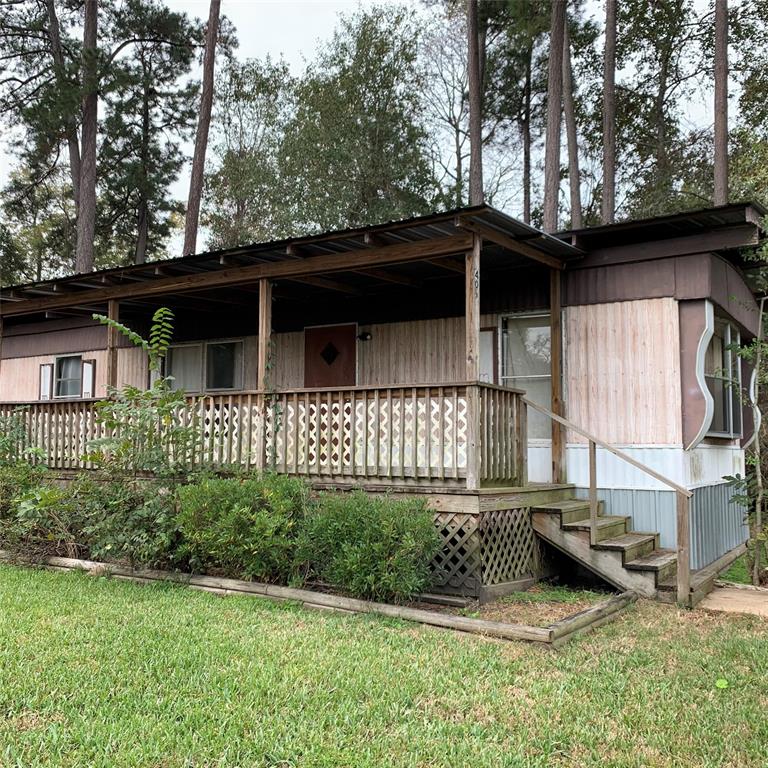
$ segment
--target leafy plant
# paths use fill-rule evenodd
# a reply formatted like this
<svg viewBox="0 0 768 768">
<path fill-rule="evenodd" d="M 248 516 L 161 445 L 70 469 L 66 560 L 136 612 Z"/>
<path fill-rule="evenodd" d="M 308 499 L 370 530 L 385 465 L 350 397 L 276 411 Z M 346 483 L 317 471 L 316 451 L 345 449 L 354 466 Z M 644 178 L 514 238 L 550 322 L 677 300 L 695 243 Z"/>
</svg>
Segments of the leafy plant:
<svg viewBox="0 0 768 768">
<path fill-rule="evenodd" d="M 176 516 L 176 496 L 174 487 L 151 481 L 138 481 L 133 483 L 111 482 L 100 483 L 94 495 L 86 531 L 91 557 L 98 560 L 111 561 L 128 561 L 132 566 L 159 567 L 175 566 L 178 562 L 176 554 L 179 544 L 179 534 Z"/>
<path fill-rule="evenodd" d="M 5 542 L 29 554 L 39 552 L 78 558 L 88 554 L 87 538 L 85 532 L 95 489 L 95 481 L 86 474 L 80 474 L 69 484 L 59 485 L 49 482 L 32 487 L 28 492 L 18 498 L 15 504 L 15 513 L 4 529 Z"/>
<path fill-rule="evenodd" d="M 19 407 L 6 414 L 0 414 L 0 466 L 9 466 L 30 459 L 40 452 L 31 445 L 27 429 L 25 416 L 26 408 Z"/>
<path fill-rule="evenodd" d="M 285 476 L 266 475 L 260 479 L 207 479 L 178 488 L 179 508 L 178 525 L 183 538 L 182 553 L 196 571 L 217 572 L 228 576 L 269 581 L 287 581 L 291 573 L 299 528 L 306 513 L 309 492 L 303 481 Z"/>
<path fill-rule="evenodd" d="M 179 474 L 197 462 L 203 434 L 196 418 L 186 418 L 186 400 L 183 392 L 171 390 L 162 380 L 148 390 L 128 386 L 113 394 L 113 398 L 96 404 L 97 419 L 109 436 L 91 441 L 87 458 L 99 468 L 113 475 L 134 475 L 150 474 L 160 477 L 169 477 Z"/>
<path fill-rule="evenodd" d="M 44 468 L 31 465 L 26 463 L 8 464 L 0 463 L 0 525 L 14 513 L 17 498 L 26 493 L 39 484 L 44 472 Z"/>
<path fill-rule="evenodd" d="M 133 475 L 150 474 L 161 477 L 173 476 L 197 463 L 203 433 L 195 417 L 187 418 L 187 404 L 184 392 L 171 390 L 170 379 L 160 377 L 146 390 L 130 386 L 117 390 L 110 390 L 110 399 L 96 404 L 97 420 L 105 429 L 107 437 L 90 442 L 88 459 L 98 467 L 112 474 Z M 94 315 L 95 319 L 121 332 L 136 345 L 148 353 L 150 371 L 159 372 L 170 347 L 173 335 L 173 311 L 162 306 L 154 313 L 148 340 L 127 326 L 102 315 Z"/>
<path fill-rule="evenodd" d="M 360 490 L 345 494 L 323 494 L 317 505 L 304 522 L 296 557 L 297 567 L 307 578 L 329 583 L 357 597 L 381 600 L 405 600 L 427 588 L 431 582 L 430 563 L 440 544 L 431 513 L 423 500 L 397 499 L 390 497 L 373 497 Z"/>
<path fill-rule="evenodd" d="M 150 371 L 160 372 L 162 366 L 162 362 L 167 355 L 172 339 L 174 330 L 173 326 L 174 316 L 173 311 L 165 307 L 160 307 L 154 312 L 148 340 L 129 327 L 102 314 L 93 314 L 93 318 L 103 324 L 113 328 L 124 335 L 136 346 L 146 351 L 148 355 Z"/>
</svg>

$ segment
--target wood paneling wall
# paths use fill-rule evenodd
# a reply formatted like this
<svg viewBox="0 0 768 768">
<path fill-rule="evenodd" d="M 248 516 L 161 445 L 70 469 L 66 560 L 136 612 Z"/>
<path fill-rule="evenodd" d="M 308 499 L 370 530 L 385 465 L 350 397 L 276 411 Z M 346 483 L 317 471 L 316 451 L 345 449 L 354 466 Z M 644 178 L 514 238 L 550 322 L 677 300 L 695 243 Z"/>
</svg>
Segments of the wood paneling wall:
<svg viewBox="0 0 768 768">
<path fill-rule="evenodd" d="M 34 401 L 39 398 L 39 377 L 40 365 L 52 363 L 56 360 L 54 355 L 46 355 L 23 358 L 2 359 L 2 376 L 0 376 L 0 402 L 25 402 Z M 106 350 L 98 350 L 81 353 L 84 359 L 92 359 L 96 361 L 96 395 L 100 396 L 106 394 Z"/>
<path fill-rule="evenodd" d="M 148 361 L 146 353 L 142 349 L 130 347 L 118 349 L 117 382 L 118 388 L 128 385 L 140 388 L 147 386 L 148 382 Z M 99 372 L 97 364 L 97 397 L 105 394 L 106 369 Z"/>
<path fill-rule="evenodd" d="M 26 402 L 38 400 L 39 395 L 39 365 L 55 363 L 56 355 L 50 354 L 23 358 L 3 359 L 0 380 L 0 402 Z M 143 350 L 132 348 L 120 348 L 118 352 L 118 386 L 130 385 L 138 387 L 145 387 L 148 381 L 147 360 Z M 107 364 L 107 350 L 92 350 L 79 353 L 86 360 L 91 359 L 96 361 L 96 384 L 95 397 L 102 397 L 106 395 Z"/>
<path fill-rule="evenodd" d="M 464 356 L 464 317 L 374 325 L 361 329 L 371 332 L 371 340 L 358 343 L 358 381 L 362 385 L 451 382 L 464 381 L 466 377 Z"/>
<path fill-rule="evenodd" d="M 682 440 L 679 352 L 679 324 L 677 302 L 670 298 L 653 299 L 568 307 L 565 311 L 565 343 L 566 414 L 569 419 L 609 442 L 617 444 L 680 444 Z M 583 441 L 577 435 L 569 434 L 569 441 Z"/>
</svg>

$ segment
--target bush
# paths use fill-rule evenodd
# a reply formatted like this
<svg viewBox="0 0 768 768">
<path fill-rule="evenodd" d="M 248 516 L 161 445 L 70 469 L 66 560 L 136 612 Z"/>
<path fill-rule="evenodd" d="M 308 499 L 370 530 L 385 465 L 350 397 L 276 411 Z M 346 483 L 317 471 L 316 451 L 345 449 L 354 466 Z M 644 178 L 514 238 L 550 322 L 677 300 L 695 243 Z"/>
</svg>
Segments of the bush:
<svg viewBox="0 0 768 768">
<path fill-rule="evenodd" d="M 297 567 L 310 579 L 316 579 L 335 586 L 357 597 L 368 599 L 403 601 L 424 590 L 431 583 L 430 562 L 441 546 L 431 513 L 423 500 L 397 500 L 391 497 L 372 497 L 360 490 L 347 494 L 323 494 L 318 504 L 305 521 L 296 556 Z"/>
<path fill-rule="evenodd" d="M 19 407 L 9 413 L 0 415 L 0 466 L 5 467 L 14 465 L 38 453 L 35 449 L 31 447 L 27 430 L 25 408 Z"/>
<path fill-rule="evenodd" d="M 86 531 L 91 557 L 98 560 L 113 561 L 128 561 L 131 566 L 156 567 L 173 567 L 179 564 L 177 554 L 180 538 L 176 516 L 176 494 L 174 488 L 161 483 L 148 481 L 138 481 L 133 483 L 103 482 L 98 484 L 88 502 L 88 522 Z"/>
<path fill-rule="evenodd" d="M 14 548 L 23 548 L 27 554 L 56 555 L 78 558 L 88 555 L 89 549 L 85 532 L 96 486 L 93 480 L 86 475 L 78 475 L 75 480 L 65 485 L 45 483 L 32 487 L 24 495 L 17 497 L 14 510 L 5 530 L 6 542 Z"/>
<path fill-rule="evenodd" d="M 299 526 L 305 516 L 308 500 L 308 490 L 303 481 L 283 476 L 267 475 L 260 479 L 205 479 L 178 489 L 179 509 L 178 523 L 183 539 L 182 550 L 193 570 L 249 579 L 286 582 L 290 578 Z"/>
<path fill-rule="evenodd" d="M 24 495 L 41 482 L 45 470 L 41 467 L 36 467 L 25 463 L 4 465 L 0 462 L 0 525 L 4 523 L 15 514 L 16 506 L 17 497 Z"/>
</svg>

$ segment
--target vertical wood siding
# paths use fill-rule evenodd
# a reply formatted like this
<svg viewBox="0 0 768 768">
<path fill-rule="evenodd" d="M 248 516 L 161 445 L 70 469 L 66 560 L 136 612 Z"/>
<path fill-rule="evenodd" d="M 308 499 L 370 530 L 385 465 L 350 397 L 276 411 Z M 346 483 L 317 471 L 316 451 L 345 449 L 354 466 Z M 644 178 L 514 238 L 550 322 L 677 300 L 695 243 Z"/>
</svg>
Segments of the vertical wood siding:
<svg viewBox="0 0 768 768">
<path fill-rule="evenodd" d="M 654 299 L 568 307 L 565 311 L 565 342 L 566 411 L 569 419 L 609 442 L 617 444 L 680 444 L 682 439 L 679 355 L 679 327 L 677 302 L 670 298 Z M 578 435 L 569 434 L 569 441 L 584 442 Z"/>
<path fill-rule="evenodd" d="M 127 385 L 139 388 L 146 387 L 148 382 L 148 362 L 146 353 L 140 348 L 120 348 L 118 352 L 117 386 L 122 387 Z M 103 370 L 99 371 L 97 363 L 97 385 L 96 396 L 103 396 L 106 392 L 106 357 L 105 355 Z"/>
<path fill-rule="evenodd" d="M 40 365 L 54 363 L 56 355 L 45 355 L 32 357 L 7 359 L 2 359 L 0 382 L 0 402 L 23 402 L 34 401 L 39 398 L 39 373 Z M 96 396 L 103 396 L 106 392 L 106 350 L 101 350 L 78 353 L 85 359 L 91 359 L 96 361 Z"/>
</svg>

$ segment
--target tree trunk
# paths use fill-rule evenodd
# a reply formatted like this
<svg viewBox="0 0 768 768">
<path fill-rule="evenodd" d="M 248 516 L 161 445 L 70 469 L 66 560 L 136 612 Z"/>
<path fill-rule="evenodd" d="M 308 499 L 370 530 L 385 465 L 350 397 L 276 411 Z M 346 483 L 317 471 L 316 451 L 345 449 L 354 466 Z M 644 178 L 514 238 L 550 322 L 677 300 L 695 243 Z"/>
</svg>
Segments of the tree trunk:
<svg viewBox="0 0 768 768">
<path fill-rule="evenodd" d="M 560 143 L 563 82 L 562 78 L 565 17 L 566 3 L 562 0 L 552 0 L 547 99 L 547 117 L 545 147 L 545 165 L 543 219 L 543 230 L 551 233 L 557 229 L 560 176 Z"/>
<path fill-rule="evenodd" d="M 220 0 L 211 0 L 206 36 L 200 113 L 197 129 L 186 215 L 183 255 L 189 255 L 196 251 L 200 209 L 204 178 L 205 158 L 207 147 L 213 100 L 215 53 L 219 22 Z"/>
<path fill-rule="evenodd" d="M 80 201 L 77 224 L 76 272 L 80 273 L 91 272 L 94 266 L 94 252 L 96 205 L 96 157 L 98 89 L 97 32 L 98 10 L 98 0 L 85 0 L 82 62 L 83 104 L 81 166 L 80 181 Z"/>
<path fill-rule="evenodd" d="M 532 59 L 533 51 L 531 46 L 528 50 L 528 57 L 526 63 L 526 71 L 524 91 L 524 108 L 522 125 L 523 157 L 523 219 L 526 224 L 530 224 L 531 220 L 531 130 L 530 125 L 531 119 Z"/>
<path fill-rule="evenodd" d="M 564 28 L 563 75 L 563 104 L 567 137 L 569 168 L 569 179 L 571 218 L 571 228 L 578 229 L 583 228 L 583 222 L 580 191 L 580 176 L 578 150 L 576 116 L 574 100 L 574 88 L 571 63 L 570 42 L 567 19 Z"/>
<path fill-rule="evenodd" d="M 65 130 L 67 140 L 71 180 L 75 210 L 79 210 L 80 200 L 80 186 L 81 164 L 79 142 L 77 128 L 77 121 L 72 114 L 66 117 Z M 46 5 L 48 21 L 48 36 L 50 41 L 56 81 L 60 89 L 64 90 L 67 86 L 65 74 L 65 66 L 60 36 L 60 29 L 55 7 L 54 0 L 46 0 Z"/>
<path fill-rule="evenodd" d="M 657 215 L 659 206 L 665 204 L 671 192 L 669 160 L 667 150 L 667 131 L 665 107 L 671 52 L 668 47 L 664 52 L 659 65 L 659 79 L 654 108 L 654 117 L 656 124 L 656 139 L 655 156 L 657 180 L 657 196 L 653 211 L 647 215 Z"/>
<path fill-rule="evenodd" d="M 457 124 L 454 131 L 455 156 L 456 160 L 455 166 L 456 178 L 455 193 L 456 207 L 461 207 L 464 205 L 463 168 L 462 143 L 461 126 Z"/>
<path fill-rule="evenodd" d="M 714 204 L 718 206 L 727 204 L 728 200 L 728 55 L 728 0 L 715 0 L 715 40 L 714 65 Z"/>
<path fill-rule="evenodd" d="M 603 95 L 603 177 L 601 207 L 601 216 L 603 225 L 613 223 L 615 218 L 615 192 L 616 146 L 615 136 L 616 116 L 615 81 L 617 25 L 616 16 L 616 0 L 606 0 L 606 10 Z"/>
<path fill-rule="evenodd" d="M 148 242 L 149 214 L 147 199 L 149 153 L 150 131 L 150 117 L 149 90 L 152 86 L 150 73 L 144 77 L 143 89 L 142 112 L 142 138 L 140 154 L 141 165 L 140 170 L 141 185 L 137 219 L 138 228 L 134 258 L 134 264 L 142 264 L 146 262 L 146 258 Z"/>
<path fill-rule="evenodd" d="M 147 202 L 142 193 L 142 197 L 139 204 L 137 222 L 137 235 L 134 264 L 142 264 L 146 262 L 146 256 L 148 240 L 148 232 L 149 222 Z"/>
<path fill-rule="evenodd" d="M 480 60 L 478 26 L 478 0 L 467 0 L 468 65 L 469 102 L 470 146 L 470 205 L 478 205 L 483 203 L 482 148 L 482 126 L 481 115 L 482 103 L 480 73 Z"/>
</svg>

